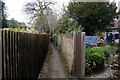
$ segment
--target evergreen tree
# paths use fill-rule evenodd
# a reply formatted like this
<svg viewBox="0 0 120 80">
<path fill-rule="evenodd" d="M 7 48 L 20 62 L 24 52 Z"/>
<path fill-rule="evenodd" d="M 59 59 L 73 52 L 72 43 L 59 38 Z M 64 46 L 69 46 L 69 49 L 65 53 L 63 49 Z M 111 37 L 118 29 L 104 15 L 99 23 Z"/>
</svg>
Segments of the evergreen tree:
<svg viewBox="0 0 120 80">
<path fill-rule="evenodd" d="M 79 24 L 77 25 L 82 25 L 84 29 L 83 31 L 85 31 L 87 35 L 95 35 L 96 32 L 102 32 L 107 30 L 110 29 L 111 26 L 113 26 L 112 22 L 114 22 L 114 18 L 117 16 L 116 11 L 117 8 L 115 3 L 103 2 L 70 2 L 68 8 L 68 12 L 70 16 L 70 18 L 71 18 Z"/>
</svg>

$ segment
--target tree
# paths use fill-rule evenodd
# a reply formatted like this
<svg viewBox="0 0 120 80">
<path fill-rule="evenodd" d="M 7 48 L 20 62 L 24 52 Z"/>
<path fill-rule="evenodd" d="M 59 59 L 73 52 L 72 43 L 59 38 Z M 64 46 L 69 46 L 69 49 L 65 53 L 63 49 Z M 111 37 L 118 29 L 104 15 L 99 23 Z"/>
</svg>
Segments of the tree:
<svg viewBox="0 0 120 80">
<path fill-rule="evenodd" d="M 40 32 L 48 32 L 48 27 L 49 29 L 47 21 L 45 14 L 47 13 L 47 11 L 51 9 L 50 7 L 51 3 L 53 6 L 54 3 L 43 0 L 41 1 L 42 0 L 37 0 L 34 2 L 30 2 L 25 5 L 25 12 L 28 14 L 30 14 L 30 17 L 31 21 L 29 21 L 35 23 L 35 29 L 39 31 Z M 44 30 L 45 29 L 47 30 Z"/>
<path fill-rule="evenodd" d="M 70 25 L 69 16 L 66 14 L 64 14 L 59 20 L 58 25 L 56 29 L 57 29 L 57 33 L 64 33 L 69 29 Z"/>
<path fill-rule="evenodd" d="M 58 24 L 56 29 L 56 33 L 59 34 L 70 33 L 75 32 L 73 31 L 79 32 L 83 30 L 82 26 L 77 24 L 77 22 L 76 22 L 71 19 L 70 18 L 68 13 L 64 13 L 66 14 L 63 14 L 61 18 L 59 19 Z"/>
<path fill-rule="evenodd" d="M 49 32 L 49 28 L 46 17 L 44 14 L 43 10 L 40 10 L 40 12 L 38 18 L 36 19 L 35 28 L 37 30 L 40 32 L 43 32 L 48 33 Z"/>
<path fill-rule="evenodd" d="M 54 10 L 48 10 L 46 14 L 45 15 L 48 22 L 48 26 L 52 29 L 56 27 L 58 22 L 57 16 L 55 12 L 52 11 Z"/>
<path fill-rule="evenodd" d="M 0 28 L 6 28 L 7 27 L 7 23 L 5 9 L 6 11 L 5 3 L 4 2 L 0 0 Z"/>
<path fill-rule="evenodd" d="M 76 23 L 77 21 L 78 25 L 82 25 L 84 29 L 83 31 L 87 32 L 86 33 L 86 35 L 93 35 L 97 32 L 101 32 L 102 30 L 102 32 L 107 30 L 111 28 L 110 27 L 114 24 L 110 23 L 113 22 L 115 17 L 117 16 L 116 11 L 117 8 L 115 3 L 103 2 L 105 3 L 101 2 L 89 2 L 91 3 L 87 2 L 85 3 L 83 2 L 70 2 L 68 6 L 68 12 L 70 16 L 70 18 L 72 18 Z"/>
<path fill-rule="evenodd" d="M 7 24 L 8 28 L 14 28 L 18 27 L 18 22 L 16 20 L 15 21 L 13 17 L 11 20 L 7 20 Z"/>
</svg>

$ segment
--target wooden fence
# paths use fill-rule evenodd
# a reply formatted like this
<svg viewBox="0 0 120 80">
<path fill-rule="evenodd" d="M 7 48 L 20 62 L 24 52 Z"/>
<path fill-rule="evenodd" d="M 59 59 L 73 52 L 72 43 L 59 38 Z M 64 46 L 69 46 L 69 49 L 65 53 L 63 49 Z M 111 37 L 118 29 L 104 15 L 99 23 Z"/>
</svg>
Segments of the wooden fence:
<svg viewBox="0 0 120 80">
<path fill-rule="evenodd" d="M 44 34 L 34 34 L 28 33 L 18 32 L 2 30 L 0 32 L 1 36 L 0 34 L 0 39 L 1 37 L 0 41 L 2 41 L 0 45 L 0 47 L 3 47 L 0 50 L 1 50 L 2 60 L 2 79 L 20 79 L 22 78 L 37 79 L 37 78 L 42 66 L 43 66 L 44 60 L 46 56 L 48 50 L 49 42 L 49 36 Z"/>
</svg>

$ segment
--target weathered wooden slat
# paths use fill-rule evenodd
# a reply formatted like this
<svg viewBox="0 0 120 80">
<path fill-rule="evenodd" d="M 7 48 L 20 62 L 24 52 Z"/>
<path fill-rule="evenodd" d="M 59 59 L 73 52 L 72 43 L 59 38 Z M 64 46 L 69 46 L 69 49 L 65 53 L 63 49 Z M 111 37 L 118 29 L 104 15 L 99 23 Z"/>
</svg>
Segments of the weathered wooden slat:
<svg viewBox="0 0 120 80">
<path fill-rule="evenodd" d="M 34 66 L 35 58 L 35 35 L 31 35 L 31 52 L 30 56 L 31 54 L 30 58 L 32 57 L 32 59 L 30 59 L 30 60 L 31 64 L 34 64 L 32 65 L 31 66 L 31 71 L 30 72 L 31 78 L 34 78 L 34 75 L 35 71 L 34 73 L 35 65 Z"/>
<path fill-rule="evenodd" d="M 26 46 L 25 50 L 26 48 L 25 52 L 25 56 L 27 57 L 25 57 L 26 61 L 26 77 L 29 78 L 29 45 L 30 47 L 29 40 L 29 33 L 26 33 L 25 40 Z"/>
<path fill-rule="evenodd" d="M 21 71 L 22 67 L 22 58 L 21 60 L 23 51 L 22 46 L 23 46 L 22 42 L 23 42 L 22 38 L 23 36 L 21 32 L 19 32 L 18 38 L 19 36 L 18 41 L 18 49 L 19 47 L 18 52 L 18 66 L 17 75 L 18 73 L 17 78 L 22 78 L 22 69 Z"/>
<path fill-rule="evenodd" d="M 10 39 L 9 43 L 10 41 L 10 47 L 9 45 L 10 49 L 9 53 L 10 55 L 10 74 L 11 78 L 13 78 L 12 75 L 13 74 L 12 69 L 13 68 L 12 65 L 12 33 L 11 30 L 9 34 L 10 34 L 9 40 Z"/>
<path fill-rule="evenodd" d="M 13 69 L 12 67 L 13 71 L 12 70 L 13 74 L 13 78 L 15 79 L 15 32 L 12 32 L 12 42 L 13 40 L 12 46 L 13 44 L 12 49 L 13 53 L 12 54 L 12 59 L 13 57 L 12 62 L 13 62 L 12 65 Z"/>
<path fill-rule="evenodd" d="M 19 78 L 19 60 L 20 48 L 20 41 L 19 43 L 20 39 L 19 41 L 20 37 L 20 32 L 18 32 L 17 41 L 17 46 L 18 44 L 17 49 L 18 47 L 17 54 L 17 78 Z"/>
<path fill-rule="evenodd" d="M 85 75 L 85 67 L 84 64 L 85 66 L 84 60 L 85 62 L 85 58 L 84 47 L 85 47 L 84 44 L 85 46 L 84 41 L 85 41 L 84 38 L 85 40 L 84 35 L 86 34 L 82 33 L 75 33 L 74 36 L 74 58 L 73 71 L 73 75 L 79 78 L 83 78 Z"/>
<path fill-rule="evenodd" d="M 7 35 L 6 37 L 6 31 L 3 31 L 3 40 L 4 40 L 3 44 L 4 48 L 3 46 L 4 50 L 3 54 L 4 60 L 3 65 L 4 63 L 4 79 L 7 79 L 7 56 L 6 51 L 7 53 L 6 46 L 7 42 L 6 41 L 7 37 L 6 39 Z"/>
<path fill-rule="evenodd" d="M 35 40 L 34 44 L 35 42 L 34 47 L 35 47 L 34 50 L 35 48 L 34 53 L 34 59 L 35 63 L 34 61 L 34 66 L 35 70 L 34 68 L 34 74 L 33 78 L 36 78 L 37 68 L 37 61 L 38 63 L 37 59 L 38 55 L 37 56 L 38 51 L 37 53 L 38 47 L 38 43 L 37 38 L 37 34 L 35 34 Z"/>
<path fill-rule="evenodd" d="M 43 44 L 42 41 L 43 37 L 39 35 L 37 36 L 38 38 L 38 57 L 40 56 L 42 57 L 38 58 L 38 64 L 37 62 L 38 66 L 41 66 L 40 67 L 40 68 L 38 67 L 38 69 L 42 69 L 41 68 L 43 57 L 42 48 L 43 47 L 42 44 Z M 37 70 L 39 71 L 41 70 Z M 36 72 L 38 73 L 40 72 Z M 40 50 L 40 48 L 41 48 L 41 49 Z"/>
<path fill-rule="evenodd" d="M 2 30 L 0 30 L 0 79 L 2 79 Z"/>
<path fill-rule="evenodd" d="M 43 54 L 40 48 L 43 47 L 39 44 L 41 44 L 41 40 L 42 38 L 38 33 L 36 37 L 37 37 L 37 44 L 36 42 L 37 46 L 37 52 L 38 50 L 37 55 L 37 64 L 36 62 L 37 66 L 36 74 L 39 74 L 40 68 L 41 70 L 41 65 L 43 57 Z M 37 75 L 36 78 L 38 77 Z M 40 56 L 42 57 L 39 57 Z"/>
<path fill-rule="evenodd" d="M 31 70 L 31 66 L 30 64 L 31 62 L 30 61 L 31 57 L 30 59 L 31 52 L 31 48 L 30 50 L 31 46 L 31 35 L 30 34 L 26 35 L 29 37 L 27 39 L 28 45 L 27 44 L 28 48 L 27 47 L 28 54 L 28 60 L 27 67 L 28 65 L 27 77 L 30 78 L 31 77 L 30 74 Z"/>
<path fill-rule="evenodd" d="M 29 52 L 30 50 L 29 55 L 29 65 L 30 67 L 28 68 L 32 70 L 29 70 L 29 74 L 30 78 L 33 78 L 34 71 L 33 73 L 34 69 L 34 66 L 33 68 L 34 65 L 30 65 L 34 63 L 34 35 L 30 34 L 29 33 L 30 39 L 30 43 Z"/>
<path fill-rule="evenodd" d="M 20 78 L 25 78 L 26 73 L 26 69 L 25 71 L 26 67 L 25 64 L 26 66 L 25 59 L 25 50 L 26 46 L 25 41 L 25 37 L 24 33 L 21 33 L 20 44 L 21 44 L 20 48 L 21 46 L 20 57 Z"/>
<path fill-rule="evenodd" d="M 10 43 L 10 47 L 12 48 L 10 48 L 11 60 L 10 58 L 11 62 L 10 61 L 11 64 L 11 78 L 14 78 L 14 74 L 13 69 L 14 68 L 13 65 L 14 64 L 13 61 L 13 31 L 11 31 L 10 34 L 10 41 L 11 39 Z"/>
<path fill-rule="evenodd" d="M 4 79 L 4 40 L 3 36 L 5 35 L 3 35 L 4 33 L 3 29 L 1 32 L 3 33 L 1 34 L 2 40 L 2 79 Z"/>
<path fill-rule="evenodd" d="M 7 51 L 6 49 L 7 59 L 7 74 L 8 76 L 7 77 L 8 79 L 11 78 L 10 73 L 11 75 L 10 64 L 10 31 L 6 31 L 6 47 Z"/>
<path fill-rule="evenodd" d="M 18 57 L 17 59 L 18 53 L 18 32 L 15 32 L 15 56 L 14 54 L 15 58 L 15 65 L 14 63 L 15 67 L 15 78 L 17 78 L 17 61 Z"/>
</svg>

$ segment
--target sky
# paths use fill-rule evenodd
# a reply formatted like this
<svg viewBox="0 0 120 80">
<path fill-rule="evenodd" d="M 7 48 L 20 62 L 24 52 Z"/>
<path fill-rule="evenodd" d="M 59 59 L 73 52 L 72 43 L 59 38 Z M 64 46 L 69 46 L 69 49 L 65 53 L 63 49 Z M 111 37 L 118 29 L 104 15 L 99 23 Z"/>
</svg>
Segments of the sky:
<svg viewBox="0 0 120 80">
<path fill-rule="evenodd" d="M 8 13 L 7 19 L 9 19 L 13 18 L 18 21 L 21 22 L 25 22 L 27 24 L 29 21 L 27 14 L 23 11 L 24 7 L 24 5 L 28 2 L 35 1 L 33 0 L 3 0 L 5 3 L 7 7 L 7 15 Z M 63 4 L 63 2 L 66 6 L 70 0 L 55 0 L 53 1 L 57 2 L 56 7 L 56 9 L 57 7 L 59 12 L 60 8 L 63 8 L 61 7 Z M 116 2 L 120 1 L 120 0 L 115 0 L 115 2 Z M 110 0 L 112 1 L 114 0 Z"/>
<path fill-rule="evenodd" d="M 25 22 L 27 24 L 29 21 L 27 14 L 24 12 L 24 5 L 28 2 L 35 1 L 33 0 L 3 0 L 5 3 L 7 7 L 7 12 L 8 16 L 7 14 L 7 19 L 9 19 L 9 20 L 13 18 L 18 21 L 21 22 Z M 59 0 L 61 1 L 57 2 L 57 6 L 55 6 L 59 9 L 58 7 L 61 7 L 63 2 L 66 4 L 70 1 L 68 0 Z"/>
</svg>

